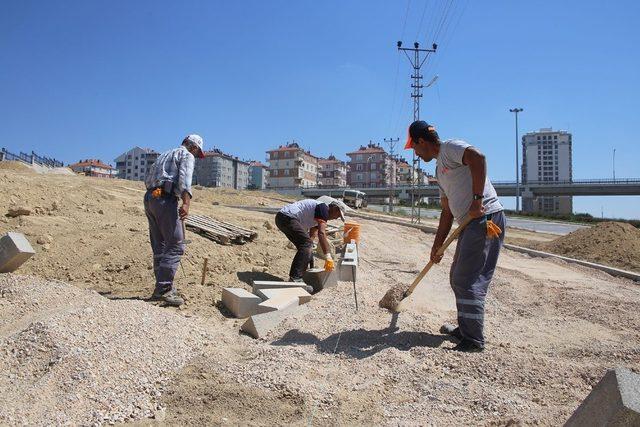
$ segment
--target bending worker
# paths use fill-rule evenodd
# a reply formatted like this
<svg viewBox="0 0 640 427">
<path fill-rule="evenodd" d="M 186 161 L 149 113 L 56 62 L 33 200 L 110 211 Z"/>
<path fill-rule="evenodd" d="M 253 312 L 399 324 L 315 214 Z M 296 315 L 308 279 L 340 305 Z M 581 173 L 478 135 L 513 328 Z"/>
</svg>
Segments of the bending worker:
<svg viewBox="0 0 640 427">
<path fill-rule="evenodd" d="M 285 206 L 276 214 L 275 221 L 276 225 L 295 246 L 297 250 L 292 263 L 289 274 L 289 281 L 301 282 L 304 274 L 313 257 L 313 240 L 317 234 L 319 244 L 325 256 L 324 270 L 331 271 L 335 268 L 326 232 L 326 225 L 327 221 L 341 218 L 344 222 L 344 215 L 347 209 L 345 204 L 335 199 L 323 195 L 319 200 L 306 199 Z"/>
<path fill-rule="evenodd" d="M 188 215 L 192 193 L 191 186 L 195 160 L 194 156 L 204 158 L 203 147 L 203 139 L 198 135 L 193 134 L 187 136 L 183 141 L 180 147 L 162 153 L 148 170 L 145 179 L 147 191 L 144 197 L 144 205 L 149 224 L 149 231 L 151 246 L 153 253 L 153 265 L 156 282 L 155 287 L 151 300 L 163 301 L 167 304 L 173 306 L 180 306 L 185 302 L 177 293 L 174 283 L 174 278 L 184 251 L 184 235 L 182 223 Z M 178 208 L 178 199 L 182 200 L 182 205 Z"/>
<path fill-rule="evenodd" d="M 427 162 L 436 159 L 436 176 L 439 185 L 442 208 L 437 231 L 431 252 L 431 261 L 438 264 L 443 257 L 436 254 L 444 242 L 451 228 L 454 217 L 459 223 L 468 215 L 473 219 L 460 234 L 450 272 L 450 283 L 455 295 L 458 315 L 458 326 L 443 325 L 441 332 L 449 334 L 458 339 L 459 343 L 453 350 L 469 352 L 482 351 L 486 343 L 483 335 L 485 298 L 493 275 L 504 238 L 505 220 L 503 209 L 495 190 L 486 174 L 486 160 L 484 155 L 476 148 L 461 140 L 451 140 L 441 141 L 434 127 L 423 121 L 416 121 L 409 126 L 409 137 L 405 148 L 414 150 L 416 155 Z"/>
</svg>

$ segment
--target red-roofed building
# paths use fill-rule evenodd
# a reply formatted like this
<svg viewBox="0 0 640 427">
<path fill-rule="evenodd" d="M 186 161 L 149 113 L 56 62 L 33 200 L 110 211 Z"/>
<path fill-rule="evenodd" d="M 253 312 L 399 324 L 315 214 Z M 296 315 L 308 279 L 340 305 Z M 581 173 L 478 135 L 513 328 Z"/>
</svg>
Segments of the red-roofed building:
<svg viewBox="0 0 640 427">
<path fill-rule="evenodd" d="M 367 146 L 362 146 L 356 151 L 347 153 L 351 160 L 348 163 L 347 184 L 352 187 L 363 188 L 385 187 L 391 185 L 391 179 L 393 163 L 388 153 L 378 144 L 371 142 Z"/>
<path fill-rule="evenodd" d="M 347 165 L 344 161 L 337 159 L 334 155 L 330 155 L 327 159 L 319 158 L 320 175 L 319 173 L 320 180 L 319 185 L 325 187 L 345 187 L 347 183 Z"/>
<path fill-rule="evenodd" d="M 109 165 L 108 165 L 97 159 L 86 159 L 70 165 L 68 166 L 76 173 L 88 176 L 99 177 L 111 178 L 115 178 L 118 173 L 116 169 Z"/>
<path fill-rule="evenodd" d="M 318 182 L 318 158 L 307 151 L 300 147 L 298 143 L 292 142 L 272 150 L 267 151 L 267 159 L 269 163 L 268 173 L 269 172 L 268 188 L 273 189 L 284 189 L 299 188 L 316 187 Z"/>
</svg>

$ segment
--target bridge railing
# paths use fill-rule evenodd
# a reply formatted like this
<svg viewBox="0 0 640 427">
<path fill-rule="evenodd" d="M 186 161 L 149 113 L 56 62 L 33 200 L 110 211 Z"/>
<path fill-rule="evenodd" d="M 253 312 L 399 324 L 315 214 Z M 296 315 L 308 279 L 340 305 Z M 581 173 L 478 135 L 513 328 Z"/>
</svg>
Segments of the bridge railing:
<svg viewBox="0 0 640 427">
<path fill-rule="evenodd" d="M 19 161 L 29 165 L 34 164 L 38 164 L 43 166 L 54 167 L 63 167 L 64 163 L 55 159 L 44 156 L 39 156 L 33 151 L 29 154 L 22 152 L 16 155 L 16 154 L 9 152 L 6 148 L 2 148 L 0 155 L 0 160 L 9 161 Z"/>
</svg>

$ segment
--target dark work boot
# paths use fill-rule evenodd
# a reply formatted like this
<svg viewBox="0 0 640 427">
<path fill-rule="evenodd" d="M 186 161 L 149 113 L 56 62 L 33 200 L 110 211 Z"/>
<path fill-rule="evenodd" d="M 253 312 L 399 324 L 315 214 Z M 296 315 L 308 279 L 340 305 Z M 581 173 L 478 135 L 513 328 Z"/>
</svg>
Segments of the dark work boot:
<svg viewBox="0 0 640 427">
<path fill-rule="evenodd" d="M 178 307 L 184 304 L 184 299 L 178 295 L 176 291 L 175 290 L 171 290 L 162 295 L 162 299 L 167 305 L 171 306 Z"/>
<path fill-rule="evenodd" d="M 479 346 L 472 341 L 463 338 L 457 346 L 452 349 L 455 351 L 472 353 L 475 352 L 481 352 L 485 349 L 484 348 Z"/>
<path fill-rule="evenodd" d="M 444 324 L 440 329 L 440 333 L 449 335 L 459 340 L 463 340 L 463 337 L 458 327 L 451 324 Z"/>
</svg>

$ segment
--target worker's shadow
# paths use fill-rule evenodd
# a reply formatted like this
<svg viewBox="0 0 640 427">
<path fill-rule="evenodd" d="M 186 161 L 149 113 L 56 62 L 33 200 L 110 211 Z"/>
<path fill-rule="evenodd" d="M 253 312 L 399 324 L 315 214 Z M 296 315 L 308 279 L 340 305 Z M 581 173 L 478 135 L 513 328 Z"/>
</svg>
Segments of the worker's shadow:
<svg viewBox="0 0 640 427">
<path fill-rule="evenodd" d="M 254 280 L 261 281 L 283 281 L 283 279 L 277 276 L 268 273 L 262 272 L 245 271 L 243 272 L 237 272 L 237 276 L 239 280 L 252 286 Z"/>
<path fill-rule="evenodd" d="M 283 337 L 271 343 L 272 345 L 285 346 L 294 344 L 301 345 L 315 345 L 320 353 L 339 353 L 357 359 L 367 358 L 387 348 L 393 347 L 402 351 L 407 351 L 414 347 L 440 347 L 442 343 L 449 340 L 447 336 L 431 334 L 427 332 L 399 331 L 393 320 L 389 327 L 379 330 L 371 330 L 359 329 L 333 334 L 322 340 L 310 333 L 304 333 L 296 329 L 288 331 Z"/>
</svg>

